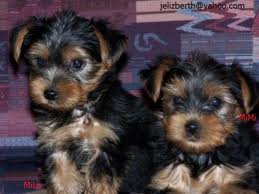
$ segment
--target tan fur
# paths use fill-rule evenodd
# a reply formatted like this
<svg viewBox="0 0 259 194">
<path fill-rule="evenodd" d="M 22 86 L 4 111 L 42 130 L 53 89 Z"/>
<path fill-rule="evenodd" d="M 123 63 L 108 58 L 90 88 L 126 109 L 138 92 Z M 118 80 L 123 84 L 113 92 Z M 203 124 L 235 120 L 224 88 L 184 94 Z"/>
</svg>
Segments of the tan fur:
<svg viewBox="0 0 259 194">
<path fill-rule="evenodd" d="M 162 100 L 163 109 L 164 117 L 163 121 L 166 129 L 166 134 L 168 139 L 177 145 L 177 146 L 185 151 L 192 153 L 201 153 L 208 152 L 212 150 L 216 147 L 224 144 L 226 137 L 230 134 L 234 132 L 232 122 L 237 119 L 241 112 L 240 108 L 234 97 L 232 95 L 227 87 L 223 85 L 219 85 L 212 83 L 208 83 L 203 91 L 205 96 L 209 99 L 215 97 L 219 98 L 224 102 L 223 105 L 217 114 L 208 114 L 208 115 L 195 112 L 181 113 L 173 114 L 174 106 L 173 101 L 173 97 L 179 97 L 184 100 L 186 98 L 185 85 L 186 85 L 185 81 L 179 78 L 174 78 L 162 88 L 164 94 Z M 200 129 L 196 135 L 196 137 L 188 137 L 186 133 L 185 126 L 187 122 L 193 120 L 198 122 L 200 126 Z M 218 115 L 228 115 L 228 119 L 224 120 Z"/>
<path fill-rule="evenodd" d="M 23 26 L 25 27 L 22 27 L 20 31 L 19 31 L 14 43 L 13 48 L 13 53 L 15 61 L 18 62 L 20 57 L 21 52 L 21 48 L 23 43 L 24 38 L 29 31 L 28 26 Z"/>
<path fill-rule="evenodd" d="M 180 140 L 184 140 L 185 142 L 185 132 L 183 128 L 183 127 L 186 122 L 186 118 L 185 114 L 177 114 L 177 115 L 165 117 L 164 118 L 163 122 L 164 122 L 166 132 L 166 136 L 168 140 L 173 142 L 177 145 L 179 146 Z"/>
<path fill-rule="evenodd" d="M 117 142 L 119 139 L 117 135 L 115 133 L 110 127 L 109 125 L 102 122 L 96 119 L 92 118 L 89 122 L 85 127 L 88 130 L 80 131 L 80 138 L 83 139 L 88 138 L 86 139 L 91 139 L 92 143 L 97 147 L 99 147 L 101 146 L 104 139 L 108 139 L 114 141 L 112 142 Z"/>
<path fill-rule="evenodd" d="M 84 168 L 83 171 L 85 174 L 84 181 L 85 179 L 85 190 L 84 194 L 105 194 L 116 194 L 118 193 L 118 189 L 121 181 L 120 178 L 116 177 L 113 178 L 113 180 L 109 179 L 111 178 L 104 175 L 103 176 L 101 179 L 95 181 L 92 178 L 89 174 L 89 172 L 88 168 Z M 89 166 L 88 164 L 87 167 Z"/>
<path fill-rule="evenodd" d="M 55 171 L 52 175 L 51 178 L 51 186 L 49 189 L 49 193 L 58 194 L 77 194 L 82 192 L 84 187 L 83 183 L 83 179 L 76 167 L 73 163 L 69 161 L 67 154 L 64 152 L 56 152 L 51 155 L 51 156 L 54 161 Z"/>
<path fill-rule="evenodd" d="M 78 82 L 71 81 L 67 80 L 63 80 L 57 83 L 55 88 L 57 91 L 59 95 L 59 96 L 56 102 L 54 103 L 57 103 L 57 108 L 60 110 L 65 110 L 73 108 L 76 106 L 81 105 L 85 102 L 85 98 L 86 98 L 85 94 L 82 89 L 82 88 Z"/>
<path fill-rule="evenodd" d="M 46 108 L 51 110 L 55 108 L 59 110 L 65 110 L 73 108 L 77 105 L 83 104 L 85 100 L 86 97 L 85 92 L 80 85 L 76 82 L 66 80 L 62 80 L 62 81 L 56 84 L 56 89 L 59 95 L 59 98 L 55 101 L 51 102 L 47 100 L 44 96 L 44 91 L 48 88 L 51 83 L 47 80 L 40 77 L 34 77 L 30 76 L 29 89 L 31 98 L 37 103 L 40 104 Z"/>
<path fill-rule="evenodd" d="M 237 101 L 235 99 L 231 93 L 230 92 L 230 88 L 224 85 L 222 85 L 215 83 L 206 83 L 203 90 L 204 96 L 208 97 L 210 99 L 214 97 L 217 97 L 221 99 L 225 102 L 229 102 L 227 103 L 234 105 L 238 105 Z"/>
<path fill-rule="evenodd" d="M 173 78 L 175 79 L 171 79 L 169 83 L 165 84 L 165 86 L 161 88 L 164 94 L 162 100 L 164 112 L 167 114 L 170 114 L 170 109 L 172 109 L 173 108 L 172 97 L 180 97 L 183 99 L 187 98 L 186 97 L 186 90 L 185 88 L 186 82 L 184 79 L 178 78 Z M 223 100 L 221 101 L 227 102 L 227 107 L 232 106 L 238 106 L 237 102 L 230 92 L 229 88 L 223 85 L 219 85 L 212 83 L 208 83 L 208 84 L 204 86 L 203 93 L 205 94 L 202 94 L 208 98 L 208 99 L 212 99 L 213 97 L 217 97 L 221 99 Z"/>
<path fill-rule="evenodd" d="M 59 83 L 56 84 L 56 89 L 59 94 L 59 98 L 55 101 L 47 101 L 43 95 L 46 88 L 52 83 L 48 83 L 48 79 L 44 80 L 38 77 L 34 78 L 31 77 L 30 82 L 30 93 L 37 103 L 43 106 L 48 109 L 54 109 L 62 111 L 68 110 L 75 107 L 80 105 L 86 101 L 89 93 L 95 89 L 99 84 L 100 80 L 102 76 L 110 67 L 105 66 L 106 62 L 102 62 L 102 64 L 95 64 L 100 66 L 100 67 L 95 74 L 92 79 L 88 80 L 84 85 L 81 85 L 77 82 L 67 80 L 63 80 Z M 85 50 L 79 47 L 64 47 L 62 54 L 63 58 L 63 62 L 66 63 L 74 59 L 80 59 L 84 58 L 89 57 Z M 48 60 L 50 54 L 47 46 L 45 44 L 39 43 L 34 43 L 29 50 L 29 54 L 41 57 L 46 60 Z M 106 42 L 103 39 L 104 43 L 100 43 L 104 46 Z M 105 53 L 105 51 L 102 52 Z"/>
<path fill-rule="evenodd" d="M 160 95 L 160 93 L 164 76 L 167 71 L 169 70 L 171 65 L 173 65 L 173 61 L 169 58 L 164 58 L 159 65 L 154 71 L 154 82 L 153 91 L 155 91 L 151 94 L 149 94 L 150 96 L 153 100 L 155 102 L 157 101 Z M 147 91 L 148 93 L 148 90 Z"/>
<path fill-rule="evenodd" d="M 242 183 L 243 181 L 243 179 L 248 172 L 252 171 L 252 167 L 251 164 L 247 164 L 241 167 L 229 166 L 219 165 L 221 166 L 215 166 L 211 167 L 208 171 L 204 172 L 199 178 L 199 181 L 202 182 L 206 181 L 208 183 L 216 183 L 216 185 L 221 186 L 228 184 L 238 183 Z"/>
<path fill-rule="evenodd" d="M 233 129 L 232 122 L 230 121 L 223 124 L 221 120 L 217 117 L 213 115 L 202 115 L 199 120 L 199 122 L 201 125 L 201 134 L 200 132 L 201 140 L 204 145 L 200 147 L 202 152 L 206 152 L 210 151 L 216 147 L 224 144 L 227 136 L 232 133 L 234 132 Z"/>
<path fill-rule="evenodd" d="M 165 92 L 167 95 L 174 96 L 178 96 L 184 98 L 186 97 L 186 94 L 184 86 L 185 84 L 185 80 L 184 80 L 180 78 L 175 78 L 171 80 L 169 84 L 168 82 L 162 89 L 164 93 Z"/>
<path fill-rule="evenodd" d="M 104 62 L 108 69 L 111 64 L 108 63 L 109 51 L 109 47 L 107 42 L 104 38 L 102 34 L 100 33 L 98 29 L 95 28 L 94 31 L 98 39 L 100 46 L 101 56 L 102 62 Z"/>
<path fill-rule="evenodd" d="M 101 78 L 108 70 L 105 64 L 95 64 L 97 65 L 101 66 L 100 67 L 97 71 L 92 79 L 87 80 L 87 81 L 88 82 L 81 86 L 77 85 L 79 83 L 73 83 L 72 86 L 73 84 L 72 90 L 73 88 L 75 92 L 69 92 L 71 93 L 71 97 L 73 96 L 74 100 L 76 97 L 78 100 L 76 104 L 76 99 L 73 106 L 82 104 L 81 103 L 81 102 L 85 102 L 90 92 L 94 90 L 99 84 L 101 80 Z M 61 83 L 61 86 L 60 89 L 65 91 L 65 85 Z M 63 105 L 69 104 L 69 102 L 65 101 L 64 101 Z M 67 89 L 68 93 L 69 91 L 69 87 Z M 64 89 L 62 89 L 63 87 Z"/>
<path fill-rule="evenodd" d="M 189 169 L 183 164 L 177 165 L 175 167 L 175 164 L 171 164 L 165 168 L 154 175 L 151 182 L 150 187 L 155 188 L 161 190 L 168 188 L 175 190 L 180 193 L 188 193 L 191 186 L 191 182 L 190 173 Z"/>
<path fill-rule="evenodd" d="M 44 92 L 48 87 L 51 83 L 48 83 L 48 79 L 44 80 L 38 77 L 30 78 L 30 93 L 33 99 L 39 104 L 50 110 L 55 109 L 60 111 L 64 111 L 69 110 L 74 107 L 82 105 L 86 101 L 89 94 L 92 91 L 99 85 L 101 77 L 108 71 L 111 66 L 123 52 L 125 45 L 121 46 L 116 55 L 112 57 L 108 55 L 109 53 L 109 46 L 107 42 L 98 30 L 94 30 L 99 40 L 101 49 L 102 61 L 100 64 L 94 64 L 100 68 L 95 73 L 92 79 L 87 80 L 86 84 L 82 85 L 77 82 L 67 80 L 63 80 L 59 83 L 57 83 L 55 88 L 59 95 L 57 100 L 53 101 L 49 101 L 43 96 Z M 62 55 L 64 63 L 66 63 L 74 59 L 83 58 L 89 57 L 85 50 L 81 48 L 77 47 L 64 47 Z M 37 56 L 44 58 L 46 60 L 48 59 L 50 54 L 47 46 L 44 44 L 38 42 L 33 44 L 30 49 L 29 54 Z M 53 75 L 55 72 L 53 69 Z M 32 63 L 34 62 L 32 58 Z"/>
<path fill-rule="evenodd" d="M 80 138 L 85 144 L 84 146 L 85 150 L 89 152 L 91 156 L 90 160 L 87 162 L 81 170 L 84 174 L 84 176 L 80 175 L 69 162 L 66 158 L 66 154 L 62 152 L 55 155 L 54 157 L 60 161 L 56 167 L 58 169 L 51 179 L 56 187 L 51 188 L 50 192 L 57 193 L 63 193 L 63 187 L 65 187 L 64 183 L 71 187 L 71 189 L 67 188 L 67 191 L 64 191 L 64 194 L 72 194 L 78 192 L 79 190 L 84 192 L 86 194 L 92 193 L 97 194 L 115 194 L 120 184 L 120 178 L 115 176 L 113 180 L 110 180 L 108 176 L 104 175 L 101 179 L 93 180 L 90 174 L 90 169 L 101 152 L 100 148 L 105 139 L 109 139 L 111 141 L 116 142 L 120 139 L 118 137 L 111 128 L 111 126 L 97 119 L 90 117 L 88 122 L 86 122 L 84 117 L 80 117 L 76 122 L 69 125 L 53 130 L 55 131 L 45 130 L 41 131 L 38 140 L 39 142 L 44 144 L 47 147 L 51 147 L 59 150 L 63 147 L 65 142 L 70 139 Z M 73 186 L 77 184 L 78 188 L 72 193 Z M 72 172 L 71 176 L 64 176 L 68 172 Z M 74 177 L 77 173 L 78 177 Z"/>
<path fill-rule="evenodd" d="M 124 51 L 126 47 L 126 41 L 122 43 L 122 44 L 115 54 L 114 56 L 110 56 L 109 53 L 109 45 L 107 41 L 102 34 L 97 28 L 94 28 L 94 31 L 98 39 L 100 46 L 101 55 L 102 61 L 105 66 L 105 67 L 109 69 L 115 62 L 117 62 L 121 55 Z"/>
<path fill-rule="evenodd" d="M 85 49 L 79 47 L 73 46 L 75 47 L 68 47 L 68 46 L 64 48 L 63 49 L 62 55 L 64 63 L 70 61 L 74 60 L 75 59 L 80 59 L 84 58 L 89 57 L 88 53 L 86 53 Z"/>
<path fill-rule="evenodd" d="M 87 81 L 87 83 L 82 86 L 83 93 L 87 95 L 86 96 L 98 86 L 101 80 L 101 78 L 108 69 L 106 69 L 105 65 L 101 65 L 101 66 L 95 74 L 95 76 L 91 79 Z"/>
<path fill-rule="evenodd" d="M 216 147 L 224 144 L 226 138 L 229 134 L 233 133 L 233 127 L 231 122 L 223 123 L 216 117 L 212 115 L 202 115 L 200 116 L 196 114 L 182 114 L 178 114 L 169 116 L 165 116 L 163 121 L 166 129 L 166 133 L 167 139 L 173 142 L 179 147 L 185 151 L 192 153 L 202 153 L 210 151 Z M 198 137 L 195 138 L 195 141 L 192 141 L 187 138 L 184 126 L 190 120 L 196 120 L 200 123 L 201 127 Z"/>
<path fill-rule="evenodd" d="M 251 102 L 251 92 L 249 87 L 248 84 L 243 76 L 238 72 L 237 73 L 237 77 L 240 83 L 241 88 L 242 96 L 245 112 L 248 113 L 252 110 L 257 103 L 258 102 Z"/>
<path fill-rule="evenodd" d="M 224 193 L 225 190 L 229 188 L 229 185 L 231 185 L 238 191 L 242 191 L 243 190 L 234 185 L 238 183 L 242 183 L 244 178 L 248 172 L 252 170 L 251 164 L 244 165 L 243 167 L 227 166 L 222 165 L 218 166 L 214 166 L 209 169 L 202 174 L 197 178 L 192 178 L 189 171 L 188 167 L 183 164 L 177 165 L 171 164 L 158 172 L 153 176 L 152 181 L 150 187 L 157 189 L 162 190 L 167 188 L 177 193 L 190 194 L 202 194 L 206 193 L 213 194 L 228 194 L 228 192 Z M 249 193 L 252 191 L 246 191 Z"/>
<path fill-rule="evenodd" d="M 29 87 L 30 93 L 31 96 L 34 101 L 48 109 L 53 110 L 54 107 L 57 110 L 63 111 L 68 110 L 77 106 L 81 105 L 85 102 L 87 98 L 89 93 L 95 89 L 98 85 L 102 76 L 106 71 L 106 69 L 105 68 L 101 66 L 99 70 L 97 71 L 95 76 L 85 84 L 81 85 L 77 82 L 72 81 L 68 80 L 63 80 L 57 83 L 55 88 L 57 91 L 59 96 L 57 100 L 55 101 L 48 101 L 44 96 L 44 92 L 51 84 L 49 81 L 40 77 L 30 77 Z"/>
<path fill-rule="evenodd" d="M 80 118 L 76 121 L 76 122 L 66 126 L 56 129 L 53 131 L 41 131 L 38 141 L 41 143 L 43 143 L 47 146 L 49 146 L 53 147 L 60 149 L 63 145 L 63 143 L 72 138 L 72 139 L 79 138 L 84 142 L 91 145 L 91 146 L 95 149 L 91 151 L 97 152 L 102 144 L 104 139 L 108 139 L 114 142 L 116 142 L 120 139 L 118 137 L 109 125 L 94 118 L 90 118 L 90 122 L 89 120 L 88 123 L 85 123 L 85 119 L 84 116 Z"/>
<path fill-rule="evenodd" d="M 48 60 L 50 55 L 50 53 L 49 49 L 47 45 L 39 42 L 35 42 L 37 43 L 33 43 L 30 48 L 28 53 L 31 55 L 37 56 L 42 58 L 46 60 Z"/>
<path fill-rule="evenodd" d="M 39 76 L 35 77 L 30 76 L 29 79 L 29 89 L 30 95 L 33 101 L 39 104 L 43 104 L 47 103 L 47 100 L 44 98 L 43 93 L 46 89 L 47 89 L 48 85 L 47 81 L 43 79 L 43 78 Z"/>
<path fill-rule="evenodd" d="M 51 190 L 52 194 L 61 193 L 68 194 L 79 193 L 83 190 L 85 194 L 93 193 L 94 194 L 116 194 L 120 184 L 121 180 L 119 177 L 115 177 L 111 180 L 107 175 L 103 175 L 100 179 L 93 179 L 90 174 L 90 169 L 101 152 L 100 147 L 104 139 L 108 139 L 115 142 L 118 141 L 118 137 L 116 135 L 109 127 L 109 126 L 93 118 L 89 123 L 83 125 L 82 120 L 67 127 L 63 127 L 58 129 L 53 132 L 42 132 L 39 138 L 39 142 L 42 143 L 44 142 L 46 146 L 55 147 L 57 150 L 61 148 L 66 140 L 79 137 L 81 141 L 85 142 L 85 149 L 92 153 L 91 155 L 91 159 L 85 163 L 81 171 L 85 176 L 80 175 L 78 170 L 75 172 L 69 162 L 65 160 L 62 153 L 62 157 L 57 157 L 59 164 L 57 167 L 58 169 L 53 176 L 52 180 L 55 187 L 53 192 L 53 187 Z M 65 176 L 68 170 L 64 171 L 64 169 L 69 169 L 69 172 L 74 173 L 71 175 L 76 175 L 76 177 L 72 176 Z M 67 192 L 63 192 L 64 183 L 72 188 L 71 189 L 67 188 Z M 77 182 L 77 188 L 72 192 L 73 187 Z M 72 184 L 67 183 L 68 181 Z"/>
<path fill-rule="evenodd" d="M 32 97 L 34 101 L 48 109 L 54 109 L 62 111 L 68 110 L 77 106 L 82 105 L 86 101 L 89 94 L 92 91 L 99 85 L 101 77 L 108 70 L 103 66 L 101 66 L 98 70 L 93 78 L 89 80 L 83 85 L 81 85 L 77 82 L 72 81 L 68 80 L 63 80 L 57 83 L 55 88 L 57 91 L 59 95 L 58 99 L 55 101 L 48 101 L 44 96 L 44 91 L 48 88 L 51 83 L 47 80 L 40 77 L 30 77 L 29 88 L 31 97 Z"/>
<path fill-rule="evenodd" d="M 184 80 L 178 78 L 174 78 L 176 79 L 173 79 L 163 87 L 162 88 L 161 90 L 163 91 L 162 103 L 164 112 L 166 115 L 170 115 L 172 111 L 173 108 L 172 97 L 179 97 L 183 99 L 187 98 L 186 97 L 186 93 L 184 87 Z"/>
</svg>

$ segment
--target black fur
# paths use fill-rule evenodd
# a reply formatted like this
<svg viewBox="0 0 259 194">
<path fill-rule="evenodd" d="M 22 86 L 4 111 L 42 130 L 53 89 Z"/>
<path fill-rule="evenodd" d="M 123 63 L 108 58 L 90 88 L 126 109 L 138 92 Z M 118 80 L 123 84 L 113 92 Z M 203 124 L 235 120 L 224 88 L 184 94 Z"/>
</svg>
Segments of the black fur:
<svg viewBox="0 0 259 194">
<path fill-rule="evenodd" d="M 119 191 L 124 192 L 143 192 L 145 187 L 149 183 L 152 170 L 156 164 L 155 161 L 164 156 L 165 147 L 164 136 L 163 132 L 157 119 L 144 105 L 142 101 L 131 95 L 121 88 L 121 85 L 117 79 L 112 82 L 107 84 L 108 89 L 94 108 L 93 116 L 114 126 L 115 133 L 119 136 L 120 140 L 118 144 L 107 141 L 102 148 L 103 154 L 99 156 L 98 160 L 92 170 L 93 176 L 97 178 L 104 173 L 111 177 L 115 174 L 123 177 L 123 181 Z M 74 161 L 79 169 L 91 158 L 88 152 L 84 152 L 82 142 L 76 139 L 70 139 L 65 145 L 67 146 L 62 149 L 67 150 L 67 151 L 72 161 Z M 48 119 L 48 111 L 45 116 L 37 118 L 39 122 L 44 122 L 47 116 Z M 63 122 L 62 114 L 52 118 L 56 120 L 60 119 L 65 125 L 67 122 Z M 67 117 L 67 121 L 73 120 L 71 115 Z M 62 123 L 57 123 L 58 126 L 62 126 Z M 93 96 L 98 95 L 93 92 Z M 47 162 L 46 166 L 49 166 L 49 162 Z M 48 173 L 51 173 L 51 167 Z M 48 154 L 52 153 L 51 149 Z"/>
<path fill-rule="evenodd" d="M 242 187 L 258 191 L 259 193 L 259 168 L 258 157 L 259 153 L 258 148 L 258 137 L 254 128 L 255 122 L 248 122 L 236 119 L 234 126 L 234 133 L 228 136 L 225 144 L 216 148 L 212 152 L 196 154 L 187 153 L 178 148 L 171 142 L 168 143 L 168 150 L 158 166 L 157 172 L 172 163 L 181 164 L 186 164 L 190 169 L 192 177 L 197 177 L 206 170 L 215 165 L 231 165 L 240 167 L 250 162 L 253 162 L 254 171 L 249 172 Z M 179 112 L 186 113 L 194 107 L 197 108 L 201 108 L 207 100 L 201 97 L 202 92 L 199 88 L 203 87 L 202 83 L 206 80 L 212 82 L 226 85 L 230 88 L 232 93 L 241 108 L 244 106 L 242 98 L 240 85 L 236 73 L 238 71 L 249 80 L 249 85 L 251 88 L 252 97 L 251 102 L 257 100 L 256 91 L 252 89 L 256 84 L 245 74 L 239 69 L 238 65 L 226 66 L 217 62 L 217 61 L 205 54 L 194 52 L 189 55 L 188 59 L 184 60 L 174 56 L 169 57 L 173 62 L 165 73 L 163 79 L 162 87 L 174 77 L 180 77 L 186 80 L 190 83 L 190 93 L 188 93 L 188 100 L 181 106 L 176 107 L 170 112 L 164 112 L 162 103 L 163 99 L 163 91 L 162 91 L 158 100 L 156 103 L 152 102 L 151 106 L 153 110 L 167 115 L 174 114 Z M 140 72 L 141 77 L 145 82 L 145 89 L 152 94 L 152 90 L 154 87 L 154 72 L 158 67 L 158 66 L 164 59 L 168 59 L 168 56 L 163 57 L 159 57 L 153 66 Z M 158 191 L 154 189 L 146 190 L 147 193 L 165 193 L 168 191 Z M 250 114 L 258 112 L 258 108 L 254 108 Z M 229 115 L 224 115 L 225 119 L 227 119 Z M 214 110 L 208 110 L 209 113 Z"/>
<path fill-rule="evenodd" d="M 103 75 L 99 84 L 89 95 L 84 105 L 91 104 L 91 106 L 74 107 L 72 110 L 60 111 L 55 109 L 51 110 L 47 109 L 36 103 L 32 102 L 32 107 L 35 119 L 42 127 L 51 125 L 52 130 L 65 126 L 75 121 L 78 117 L 73 114 L 74 109 L 82 110 L 82 115 L 89 114 L 93 117 L 99 120 L 110 124 L 115 134 L 119 137 L 119 141 L 115 143 L 105 139 L 101 148 L 101 153 L 91 167 L 90 172 L 92 178 L 98 180 L 100 176 L 105 174 L 111 180 L 115 177 L 122 177 L 122 182 L 119 188 L 120 192 L 143 192 L 146 186 L 149 182 L 153 167 L 156 160 L 163 155 L 164 135 L 158 120 L 148 109 L 141 100 L 125 91 L 122 87 L 117 75 L 118 66 L 123 62 L 119 61 L 112 68 Z M 11 39 L 11 43 L 14 43 L 17 34 L 22 27 L 28 24 L 29 32 L 24 39 L 21 56 L 24 56 L 29 64 L 31 61 L 27 53 L 32 43 L 42 41 L 51 47 L 51 57 L 52 65 L 60 69 L 65 68 L 60 66 L 59 59 L 60 49 L 68 44 L 77 45 L 84 48 L 90 54 L 93 64 L 101 62 L 100 44 L 94 30 L 95 27 L 102 33 L 109 46 L 109 56 L 113 57 L 121 46 L 126 37 L 118 31 L 110 28 L 106 21 L 93 19 L 89 20 L 78 16 L 73 12 L 62 12 L 50 18 L 32 18 L 24 24 L 14 29 Z M 83 143 L 79 138 L 72 138 L 63 143 L 64 146 L 60 148 L 68 154 L 70 160 L 75 163 L 79 171 L 90 158 L 92 153 L 85 150 Z M 47 187 L 52 183 L 48 180 L 55 171 L 55 166 L 50 155 L 56 151 L 55 147 L 43 145 L 38 149 L 46 156 L 46 177 Z M 69 79 L 83 84 L 94 72 L 89 72 L 85 77 L 75 78 L 77 73 L 72 73 L 64 70 L 63 75 L 60 75 L 59 79 Z M 34 65 L 30 65 L 30 74 L 44 76 L 47 67 L 38 67 Z M 92 104 L 96 99 L 99 100 Z"/>
</svg>

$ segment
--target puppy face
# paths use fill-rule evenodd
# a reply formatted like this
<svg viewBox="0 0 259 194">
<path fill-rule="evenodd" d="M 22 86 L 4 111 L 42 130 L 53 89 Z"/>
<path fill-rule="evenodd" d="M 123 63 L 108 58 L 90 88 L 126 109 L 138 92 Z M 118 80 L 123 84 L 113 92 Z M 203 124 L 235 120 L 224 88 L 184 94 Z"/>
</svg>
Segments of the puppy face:
<svg viewBox="0 0 259 194">
<path fill-rule="evenodd" d="M 64 111 L 72 109 L 83 104 L 87 101 L 88 94 L 96 88 L 100 82 L 103 75 L 110 70 L 112 66 L 119 58 L 124 50 L 126 42 L 126 37 L 119 32 L 110 28 L 107 22 L 100 20 L 89 20 L 78 16 L 73 12 L 61 12 L 49 18 L 33 18 L 24 24 L 14 29 L 11 39 L 12 49 L 13 54 L 16 61 L 23 55 L 30 65 L 30 74 L 29 87 L 32 100 L 38 104 L 46 108 Z"/>
<path fill-rule="evenodd" d="M 193 53 L 184 62 L 179 59 L 165 58 L 159 59 L 155 66 L 149 70 L 149 77 L 146 77 L 146 89 L 151 88 L 149 95 L 156 101 L 161 101 L 161 105 L 164 116 L 163 119 L 165 126 L 168 139 L 173 142 L 182 149 L 187 152 L 201 153 L 211 151 L 216 147 L 224 144 L 228 135 L 235 132 L 235 124 L 237 123 L 239 115 L 246 110 L 249 110 L 250 99 L 251 95 L 247 84 L 241 74 L 235 70 L 218 63 L 208 56 L 198 53 Z M 147 71 L 143 73 L 148 75 Z M 158 96 L 154 97 L 155 93 Z"/>
</svg>

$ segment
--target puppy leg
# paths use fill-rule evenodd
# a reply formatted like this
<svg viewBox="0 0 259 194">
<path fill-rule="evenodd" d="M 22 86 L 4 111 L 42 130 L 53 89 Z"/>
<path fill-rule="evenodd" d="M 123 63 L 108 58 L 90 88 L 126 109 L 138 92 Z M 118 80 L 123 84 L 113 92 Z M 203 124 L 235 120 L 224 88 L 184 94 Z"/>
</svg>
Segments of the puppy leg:
<svg viewBox="0 0 259 194">
<path fill-rule="evenodd" d="M 76 167 L 68 158 L 66 152 L 58 151 L 60 152 L 56 152 L 49 156 L 48 162 L 50 163 L 46 164 L 50 167 L 51 171 L 48 172 L 49 176 L 48 185 L 47 184 L 48 190 L 48 194 L 81 194 L 83 190 L 83 186 L 82 177 Z"/>
<path fill-rule="evenodd" d="M 251 190 L 245 189 L 242 188 L 237 185 L 232 184 L 228 184 L 226 185 L 225 185 L 220 188 L 219 187 L 219 191 L 218 194 L 256 194 L 256 192 Z"/>
<path fill-rule="evenodd" d="M 167 193 L 178 194 L 183 194 L 188 193 L 190 192 L 191 184 L 191 179 L 189 169 L 183 164 L 177 165 L 171 164 L 166 167 L 158 172 L 152 177 L 152 181 L 151 182 L 150 187 L 162 191 L 167 189 Z"/>
<path fill-rule="evenodd" d="M 103 180 L 96 181 L 90 180 L 85 181 L 88 182 L 88 183 L 85 189 L 84 194 L 117 194 L 118 192 L 118 185 L 104 179 L 103 177 Z"/>
<path fill-rule="evenodd" d="M 121 182 L 119 177 L 116 174 L 112 168 L 108 163 L 110 163 L 103 159 L 98 158 L 103 156 L 98 156 L 95 161 L 91 164 L 88 163 L 81 171 L 84 174 L 85 188 L 84 194 L 117 194 Z"/>
</svg>

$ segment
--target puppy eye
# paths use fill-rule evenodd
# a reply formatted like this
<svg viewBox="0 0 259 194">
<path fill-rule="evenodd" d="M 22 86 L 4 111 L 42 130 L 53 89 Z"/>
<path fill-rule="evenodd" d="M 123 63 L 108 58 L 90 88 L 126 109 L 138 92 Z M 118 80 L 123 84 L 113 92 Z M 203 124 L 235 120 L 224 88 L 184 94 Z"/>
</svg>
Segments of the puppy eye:
<svg viewBox="0 0 259 194">
<path fill-rule="evenodd" d="M 41 66 L 45 66 L 47 63 L 48 62 L 44 59 L 40 57 L 37 57 L 36 60 L 37 65 Z"/>
<path fill-rule="evenodd" d="M 184 103 L 184 99 L 178 96 L 174 96 L 176 97 L 173 97 L 173 104 L 176 105 L 183 105 Z"/>
<path fill-rule="evenodd" d="M 84 61 L 79 59 L 74 59 L 76 60 L 72 60 L 71 63 L 71 67 L 76 70 L 81 70 L 84 65 Z"/>
<path fill-rule="evenodd" d="M 213 97 L 210 101 L 210 106 L 216 109 L 217 109 L 221 106 L 222 102 L 219 98 L 215 97 Z"/>
</svg>

